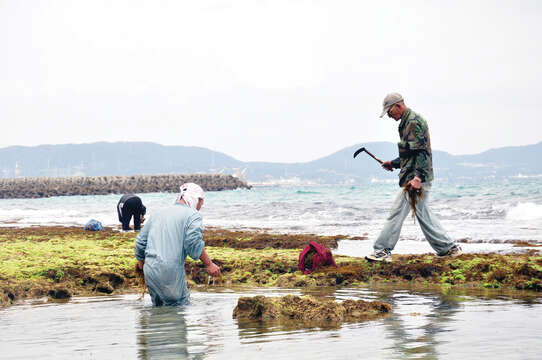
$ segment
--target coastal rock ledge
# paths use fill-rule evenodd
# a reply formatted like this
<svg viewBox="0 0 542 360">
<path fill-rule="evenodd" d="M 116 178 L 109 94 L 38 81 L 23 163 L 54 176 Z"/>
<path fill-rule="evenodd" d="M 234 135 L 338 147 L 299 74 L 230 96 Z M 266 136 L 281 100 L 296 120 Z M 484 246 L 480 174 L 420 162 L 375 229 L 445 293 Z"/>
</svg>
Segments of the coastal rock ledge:
<svg viewBox="0 0 542 360">
<path fill-rule="evenodd" d="M 330 299 L 318 299 L 311 296 L 302 296 L 288 295 L 280 297 L 266 297 L 261 295 L 253 297 L 239 297 L 238 303 L 233 312 L 233 318 L 240 320 L 283 322 L 292 322 L 301 327 L 324 326 L 333 324 L 338 325 L 344 322 L 357 322 L 376 319 L 388 315 L 393 308 L 387 303 L 376 301 L 368 302 L 361 300 L 346 300 L 340 303 Z"/>
<path fill-rule="evenodd" d="M 251 188 L 247 183 L 231 175 L 217 174 L 172 174 L 170 175 L 148 175 L 114 176 L 66 177 L 48 177 L 0 179 L 0 199 L 19 198 L 39 198 L 57 196 L 84 195 L 94 195 L 163 192 L 170 192 L 177 193 L 181 184 L 188 182 L 198 183 L 205 191 L 213 191 L 230 190 L 240 188 Z"/>
</svg>

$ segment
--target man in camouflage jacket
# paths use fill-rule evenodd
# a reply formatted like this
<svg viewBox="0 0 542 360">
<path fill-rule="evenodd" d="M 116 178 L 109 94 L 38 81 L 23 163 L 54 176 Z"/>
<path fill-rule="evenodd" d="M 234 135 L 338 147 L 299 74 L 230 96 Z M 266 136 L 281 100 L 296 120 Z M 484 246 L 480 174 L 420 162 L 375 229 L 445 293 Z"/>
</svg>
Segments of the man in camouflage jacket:
<svg viewBox="0 0 542 360">
<path fill-rule="evenodd" d="M 423 192 L 416 205 L 416 217 L 426 238 L 438 255 L 443 256 L 447 255 L 456 256 L 461 253 L 461 249 L 448 236 L 430 209 L 427 204 L 431 188 L 431 182 L 434 177 L 433 172 L 431 146 L 428 126 L 425 120 L 405 105 L 402 96 L 396 93 L 391 93 L 385 97 L 381 117 L 386 114 L 397 121 L 400 120 L 399 127 L 400 142 L 398 144 L 399 157 L 390 161 L 386 161 L 381 165 L 385 169 L 392 172 L 394 168 L 400 168 L 399 185 L 403 187 L 407 186 L 416 192 L 423 188 Z M 402 190 L 397 197 L 381 233 L 373 245 L 374 253 L 365 257 L 370 261 L 392 261 L 391 252 L 398 241 L 403 222 L 410 211 L 410 196 L 408 192 Z"/>
</svg>

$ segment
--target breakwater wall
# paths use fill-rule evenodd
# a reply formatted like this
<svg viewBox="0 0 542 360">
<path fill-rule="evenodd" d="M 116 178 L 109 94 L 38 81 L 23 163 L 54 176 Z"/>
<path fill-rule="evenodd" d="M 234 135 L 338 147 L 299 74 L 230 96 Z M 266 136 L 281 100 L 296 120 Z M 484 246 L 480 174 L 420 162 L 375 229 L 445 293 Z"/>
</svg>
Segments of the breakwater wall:
<svg viewBox="0 0 542 360">
<path fill-rule="evenodd" d="M 251 188 L 246 183 L 231 175 L 215 174 L 183 174 L 173 175 L 149 175 L 115 176 L 67 177 L 45 177 L 0 179 L 0 199 L 17 198 L 38 198 L 55 196 L 88 195 L 122 194 L 129 193 L 171 192 L 178 193 L 180 184 L 191 182 L 198 184 L 206 191 L 213 191 L 228 190 L 240 188 Z"/>
</svg>

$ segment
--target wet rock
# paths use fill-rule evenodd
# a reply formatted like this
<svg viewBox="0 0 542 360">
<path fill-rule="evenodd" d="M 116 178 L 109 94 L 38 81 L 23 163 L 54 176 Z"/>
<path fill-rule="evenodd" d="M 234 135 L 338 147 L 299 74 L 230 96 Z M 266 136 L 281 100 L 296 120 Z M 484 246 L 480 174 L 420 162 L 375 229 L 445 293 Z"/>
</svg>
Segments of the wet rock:
<svg viewBox="0 0 542 360">
<path fill-rule="evenodd" d="M 111 287 L 115 289 L 120 287 L 120 286 L 124 284 L 125 280 L 124 279 L 121 275 L 114 273 L 105 273 L 101 275 L 105 277 L 106 277 Z"/>
<path fill-rule="evenodd" d="M 126 283 L 124 277 L 118 274 L 114 273 L 101 273 L 95 278 L 89 278 L 88 284 L 92 284 L 92 280 L 94 281 L 95 291 L 107 294 L 111 294 L 114 290 L 120 287 Z"/>
<path fill-rule="evenodd" d="M 69 299 L 71 296 L 71 294 L 67 289 L 63 288 L 57 288 L 49 290 L 48 295 L 50 297 L 54 299 L 59 299 L 57 300 L 65 299 Z"/>
<path fill-rule="evenodd" d="M 83 276 L 82 279 L 81 284 L 84 286 L 89 285 L 95 286 L 98 282 L 94 277 L 90 276 Z"/>
<path fill-rule="evenodd" d="M 341 303 L 327 299 L 320 300 L 310 296 L 299 297 L 292 295 L 287 295 L 282 297 L 270 297 L 260 296 L 239 298 L 238 303 L 233 312 L 233 318 L 240 320 L 277 321 L 282 322 L 294 321 L 298 324 L 302 324 L 306 326 L 317 326 L 333 324 L 339 324 L 343 322 L 355 322 L 378 318 L 387 315 L 392 309 L 391 305 L 379 301 L 368 302 L 361 300 L 347 300 Z"/>
<path fill-rule="evenodd" d="M 280 275 L 277 279 L 277 286 L 286 288 L 309 287 L 314 287 L 318 286 L 317 281 L 313 277 L 305 276 L 305 275 L 290 273 L 292 274 L 286 274 Z"/>
<path fill-rule="evenodd" d="M 533 290 L 538 292 L 542 292 L 542 281 L 541 281 L 537 279 L 533 279 L 531 280 L 518 280 L 516 283 L 516 289 L 521 290 Z"/>
<path fill-rule="evenodd" d="M 34 288 L 30 290 L 30 293 L 32 297 L 40 297 L 45 295 L 44 289 L 40 288 Z"/>
<path fill-rule="evenodd" d="M 96 286 L 96 291 L 103 293 L 110 294 L 114 291 L 113 287 L 108 283 L 101 283 Z"/>
<path fill-rule="evenodd" d="M 7 295 L 8 294 L 2 293 L 0 293 L 0 307 L 6 306 L 12 303 L 12 302 Z"/>
<path fill-rule="evenodd" d="M 531 277 L 540 278 L 542 278 L 542 271 L 538 270 L 531 265 L 527 263 L 525 263 L 521 265 L 517 271 L 518 276 L 519 275 L 523 275 Z"/>
</svg>

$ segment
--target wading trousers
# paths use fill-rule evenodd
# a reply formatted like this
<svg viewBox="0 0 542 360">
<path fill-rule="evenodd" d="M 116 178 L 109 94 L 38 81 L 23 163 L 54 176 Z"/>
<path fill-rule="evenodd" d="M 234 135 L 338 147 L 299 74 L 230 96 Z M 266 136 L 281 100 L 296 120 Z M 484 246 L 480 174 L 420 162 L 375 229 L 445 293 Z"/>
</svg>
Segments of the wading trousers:
<svg viewBox="0 0 542 360">
<path fill-rule="evenodd" d="M 448 236 L 438 220 L 428 206 L 428 202 L 431 191 L 431 183 L 422 183 L 423 191 L 423 197 L 418 201 L 416 214 L 416 218 L 426 239 L 439 256 L 445 254 L 456 244 Z M 411 210 L 408 194 L 401 189 L 394 202 L 383 229 L 373 245 L 375 252 L 385 249 L 393 250 L 399 239 L 400 232 L 404 221 Z"/>
</svg>

